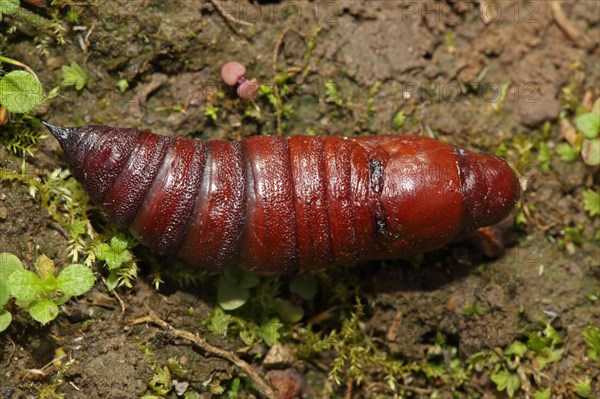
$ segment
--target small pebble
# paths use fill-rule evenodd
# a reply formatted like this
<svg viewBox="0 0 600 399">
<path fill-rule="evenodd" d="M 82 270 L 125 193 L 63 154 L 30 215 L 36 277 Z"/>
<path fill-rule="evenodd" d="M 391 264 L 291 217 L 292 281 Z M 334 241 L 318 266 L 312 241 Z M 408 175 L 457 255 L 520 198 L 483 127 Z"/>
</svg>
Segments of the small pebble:
<svg viewBox="0 0 600 399">
<path fill-rule="evenodd" d="M 282 367 L 291 365 L 294 360 L 294 357 L 290 348 L 289 347 L 279 343 L 275 343 L 270 349 L 265 357 L 263 364 L 264 367 L 269 368 Z"/>
</svg>

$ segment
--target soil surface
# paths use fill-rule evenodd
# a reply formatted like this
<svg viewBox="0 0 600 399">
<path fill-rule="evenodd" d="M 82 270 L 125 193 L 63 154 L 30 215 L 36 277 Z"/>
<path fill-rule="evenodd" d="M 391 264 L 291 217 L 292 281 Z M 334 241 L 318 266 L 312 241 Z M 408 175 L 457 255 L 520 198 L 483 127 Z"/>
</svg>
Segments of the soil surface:
<svg viewBox="0 0 600 399">
<path fill-rule="evenodd" d="M 278 344 L 270 347 L 263 339 L 249 344 L 236 333 L 217 334 L 207 325 L 216 308 L 218 277 L 187 269 L 187 285 L 168 275 L 172 264 L 139 246 L 134 249 L 140 271 L 132 287 L 108 291 L 100 276 L 108 275 L 100 261 L 93 264 L 98 278 L 92 291 L 61 306 L 58 318 L 43 327 L 12 302 L 8 307 L 14 317 L 10 327 L 0 334 L 0 398 L 157 398 L 260 397 L 265 394 L 247 372 L 225 358 L 153 322 L 134 323 L 152 313 L 178 330 L 198 334 L 208 345 L 239 357 L 283 398 L 484 398 L 509 397 L 496 379 L 504 370 L 519 382 L 513 397 L 578 398 L 580 381 L 588 381 L 592 396 L 600 397 L 600 364 L 593 361 L 582 331 L 591 326 L 600 327 L 600 220 L 584 211 L 584 190 L 600 188 L 600 171 L 581 162 L 563 163 L 554 150 L 568 138 L 577 107 L 586 107 L 600 96 L 600 1 L 399 1 L 145 1 L 62 2 L 45 8 L 24 4 L 29 11 L 48 18 L 58 16 L 64 28 L 65 44 L 59 45 L 54 36 L 6 16 L 0 22 L 0 53 L 23 62 L 36 72 L 48 91 L 62 84 L 61 66 L 75 62 L 87 69 L 90 78 L 84 90 L 65 87 L 32 114 L 35 118 L 66 126 L 97 123 L 148 129 L 161 134 L 202 139 L 237 139 L 252 135 L 330 134 L 355 135 L 406 133 L 426 135 L 475 150 L 500 153 L 519 173 L 524 193 L 515 211 L 496 231 L 505 251 L 490 259 L 477 242 L 467 241 L 409 260 L 364 263 L 315 273 L 317 296 L 306 301 L 286 289 L 294 276 L 263 278 L 253 296 L 271 290 L 305 310 L 302 321 L 286 324 Z M 23 182 L 0 182 L 0 252 L 14 252 L 29 268 L 42 252 L 61 267 L 70 263 L 67 227 L 59 225 Z M 19 156 L 0 146 L 0 168 L 19 172 L 24 165 L 27 176 L 46 179 L 55 168 L 66 168 L 58 143 L 51 136 L 38 142 L 33 155 Z M 277 109 L 264 94 L 251 103 L 240 100 L 220 83 L 219 66 L 232 59 L 245 63 L 248 76 L 279 90 L 284 106 Z M 532 334 L 543 338 L 550 325 L 561 339 L 553 348 L 558 358 L 541 367 L 532 343 L 522 356 L 511 355 L 508 348 L 517 341 L 530 344 Z M 351 338 L 322 350 L 308 339 L 307 330 L 325 336 L 350 324 L 357 297 L 364 307 Z M 228 313 L 259 326 L 265 314 L 240 310 Z M 105 232 L 108 223 L 96 209 L 90 215 L 93 231 Z M 159 371 L 168 370 L 170 386 L 157 389 Z M 337 382 L 332 371 L 342 354 L 347 357 Z M 542 166 L 541 142 L 549 148 L 552 158 Z M 151 280 L 158 270 L 165 281 L 156 291 Z M 365 355 L 355 368 L 349 366 L 361 347 Z M 130 86 L 122 92 L 116 85 L 124 79 Z M 9 121 L 0 134 L 11 134 Z M 315 352 L 306 356 L 306 346 L 312 345 Z"/>
</svg>

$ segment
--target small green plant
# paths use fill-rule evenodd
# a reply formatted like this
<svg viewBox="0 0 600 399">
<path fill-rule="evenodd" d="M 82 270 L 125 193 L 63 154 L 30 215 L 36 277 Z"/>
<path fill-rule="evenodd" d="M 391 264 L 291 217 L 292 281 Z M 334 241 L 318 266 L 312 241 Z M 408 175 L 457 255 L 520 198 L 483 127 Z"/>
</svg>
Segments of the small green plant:
<svg viewBox="0 0 600 399">
<path fill-rule="evenodd" d="M 539 152 L 537 157 L 537 161 L 539 165 L 543 172 L 547 173 L 550 169 L 552 157 L 550 150 L 546 142 L 541 142 L 539 146 Z"/>
<path fill-rule="evenodd" d="M 62 66 L 61 69 L 63 73 L 63 77 L 62 86 L 68 87 L 70 86 L 74 86 L 76 90 L 80 91 L 85 87 L 89 80 L 89 75 L 88 71 L 80 66 L 75 62 L 71 62 L 71 66 L 65 65 Z"/>
<path fill-rule="evenodd" d="M 534 370 L 538 373 L 549 364 L 558 361 L 562 356 L 564 349 L 560 348 L 562 339 L 556 330 L 548 324 L 543 331 L 536 331 L 529 334 L 526 342 L 517 339 L 503 351 L 499 350 L 480 352 L 470 357 L 467 361 L 469 367 L 479 371 L 485 369 L 489 370 L 491 379 L 495 384 L 498 391 L 505 391 L 509 397 L 513 397 L 521 388 L 522 379 L 520 373 L 524 369 Z M 534 397 L 542 399 L 547 398 L 551 391 L 547 389 L 536 393 Z"/>
<path fill-rule="evenodd" d="M 117 81 L 116 85 L 120 92 L 123 93 L 129 88 L 129 82 L 125 79 L 119 79 L 121 80 Z"/>
<path fill-rule="evenodd" d="M 340 94 L 335 82 L 329 80 L 324 83 L 326 92 L 326 96 L 325 101 L 327 102 L 331 102 L 335 103 L 337 106 L 343 106 L 343 101 Z"/>
<path fill-rule="evenodd" d="M 240 338 L 246 345 L 250 345 L 262 339 L 269 347 L 278 342 L 281 336 L 281 330 L 284 326 L 277 317 L 266 318 L 259 324 L 241 317 L 231 315 L 227 313 L 220 307 L 216 307 L 209 318 L 206 320 L 207 328 L 216 335 L 227 335 L 231 332 L 237 332 Z"/>
<path fill-rule="evenodd" d="M 292 280 L 289 287 L 291 292 L 301 297 L 305 300 L 312 300 L 315 296 L 317 292 L 317 282 L 315 278 L 309 275 L 296 275 Z"/>
<path fill-rule="evenodd" d="M 581 147 L 581 153 L 583 161 L 588 165 L 595 166 L 600 165 L 600 99 L 598 99 L 593 106 L 591 111 L 580 115 L 575 120 L 575 124 L 578 130 L 584 137 Z"/>
<path fill-rule="evenodd" d="M 551 326 L 547 325 L 543 332 L 531 333 L 527 342 L 527 348 L 535 353 L 536 357 L 534 358 L 534 362 L 539 369 L 543 369 L 549 364 L 553 363 L 559 360 L 562 356 L 564 349 L 557 347 L 562 343 L 562 339 L 555 329 Z"/>
<path fill-rule="evenodd" d="M 589 326 L 583 330 L 582 333 L 586 342 L 590 348 L 589 348 L 588 352 L 588 356 L 591 360 L 596 361 L 600 360 L 600 328 L 596 326 Z"/>
<path fill-rule="evenodd" d="M 597 99 L 590 112 L 580 112 L 574 121 L 577 130 L 577 134 L 570 140 L 570 143 L 563 143 L 557 146 L 556 150 L 560 157 L 561 161 L 568 163 L 574 162 L 578 159 L 580 154 L 583 161 L 586 165 L 595 166 L 600 165 L 600 99 Z"/>
<path fill-rule="evenodd" d="M 147 385 L 154 392 L 159 395 L 167 395 L 171 391 L 173 387 L 173 383 L 169 369 L 166 365 L 163 367 L 158 367 L 155 369 L 155 373 L 150 381 Z"/>
<path fill-rule="evenodd" d="M 580 380 L 575 383 L 575 391 L 579 397 L 583 398 L 584 399 L 590 399 L 595 398 L 592 396 L 591 383 L 591 379 L 588 377 L 584 377 L 584 378 Z"/>
<path fill-rule="evenodd" d="M 120 286 L 124 285 L 130 288 L 132 287 L 132 282 L 137 276 L 137 266 L 129 249 L 130 243 L 122 236 L 117 235 L 111 238 L 110 243 L 101 243 L 96 245 L 93 250 L 97 259 L 105 262 L 109 271 L 109 275 L 106 280 L 107 288 L 111 291 Z"/>
<path fill-rule="evenodd" d="M 26 120 L 20 116 L 17 117 L 13 118 L 9 130 L 9 134 L 0 136 L 0 144 L 4 145 L 8 151 L 10 151 L 19 156 L 24 157 L 26 154 L 32 156 L 37 149 L 37 143 L 48 136 L 42 130 L 34 127 L 33 119 L 28 119 Z"/>
<path fill-rule="evenodd" d="M 406 118 L 404 112 L 402 111 L 398 111 L 395 115 L 392 120 L 392 129 L 396 131 L 397 131 L 402 127 L 404 123 Z"/>
<path fill-rule="evenodd" d="M 217 296 L 219 304 L 224 310 L 234 310 L 244 305 L 250 297 L 250 289 L 258 285 L 260 281 L 259 277 L 256 275 L 231 266 L 230 268 L 225 269 L 220 278 L 218 287 Z"/>
<path fill-rule="evenodd" d="M 64 304 L 72 297 L 84 294 L 93 287 L 95 279 L 94 275 L 90 268 L 80 264 L 71 264 L 64 268 L 57 276 L 54 262 L 42 254 L 35 262 L 35 273 L 25 269 L 19 264 L 10 274 L 7 281 L 10 296 L 15 297 L 17 305 L 28 310 L 31 317 L 42 324 L 46 324 L 58 316 L 58 305 Z"/>
<path fill-rule="evenodd" d="M 10 297 L 10 293 L 9 289 L 8 280 L 11 274 L 15 271 L 23 268 L 21 261 L 14 255 L 10 253 L 0 253 L 0 332 L 4 331 L 10 324 L 12 320 L 12 314 L 3 308 L 7 303 Z"/>
<path fill-rule="evenodd" d="M 559 156 L 560 160 L 565 163 L 574 163 L 578 158 L 579 154 L 577 150 L 567 143 L 560 143 L 556 148 L 556 152 Z"/>
<path fill-rule="evenodd" d="M 7 63 L 26 69 L 11 71 L 0 78 L 0 106 L 13 113 L 25 113 L 29 112 L 41 103 L 44 99 L 44 92 L 42 86 L 34 72 L 27 66 L 20 62 L 0 55 L 0 63 Z"/>
<path fill-rule="evenodd" d="M 600 192 L 596 191 L 592 189 L 588 189 L 583 191 L 584 210 L 588 212 L 589 216 L 592 217 L 600 214 Z"/>
<path fill-rule="evenodd" d="M 510 86 L 510 84 L 505 82 L 501 85 L 500 94 L 496 101 L 492 101 L 492 105 L 491 103 L 492 108 L 496 113 L 500 113 L 504 105 Z M 495 98 L 492 100 L 496 100 Z"/>
<path fill-rule="evenodd" d="M 468 304 L 463 307 L 462 311 L 464 315 L 469 316 L 479 315 L 480 316 L 484 314 L 485 310 L 480 305 L 476 304 Z"/>
<path fill-rule="evenodd" d="M 505 390 L 509 397 L 513 397 L 515 392 L 520 388 L 520 381 L 518 375 L 514 373 L 504 370 L 503 370 L 491 375 L 491 380 L 496 384 L 498 391 L 503 391 Z"/>
<path fill-rule="evenodd" d="M 9 15 L 15 13 L 18 9 L 20 4 L 20 0 L 0 0 L 0 20 L 2 19 L 2 15 Z"/>
<path fill-rule="evenodd" d="M 204 111 L 204 115 L 209 118 L 214 122 L 216 122 L 218 118 L 218 114 L 219 108 L 215 106 L 207 106 Z"/>
<path fill-rule="evenodd" d="M 62 25 L 57 10 L 51 10 L 50 13 L 52 18 L 51 20 L 20 6 L 20 0 L 0 0 L 0 22 L 4 17 L 4 15 L 8 16 L 12 19 L 19 21 L 37 30 L 45 31 L 52 35 L 59 44 L 63 44 L 65 43 L 63 34 L 65 29 Z M 34 39 L 38 39 L 37 35 Z"/>
</svg>

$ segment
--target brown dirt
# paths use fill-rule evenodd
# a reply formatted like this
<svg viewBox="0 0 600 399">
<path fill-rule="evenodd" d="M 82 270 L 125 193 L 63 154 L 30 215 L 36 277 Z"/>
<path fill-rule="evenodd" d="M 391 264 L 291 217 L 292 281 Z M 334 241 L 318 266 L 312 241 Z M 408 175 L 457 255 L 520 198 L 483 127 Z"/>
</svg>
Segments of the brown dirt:
<svg viewBox="0 0 600 399">
<path fill-rule="evenodd" d="M 234 58 L 247 64 L 248 74 L 266 83 L 273 80 L 272 57 L 276 42 L 286 27 L 293 27 L 309 37 L 319 22 L 323 24 L 310 60 L 312 69 L 286 98 L 296 112 L 284 121 L 283 133 L 362 134 L 391 132 L 391 119 L 401 109 L 407 118 L 401 132 L 431 134 L 442 140 L 489 152 L 509 143 L 505 157 L 529 180 L 521 202 L 533 215 L 525 227 L 508 227 L 509 247 L 499 259 L 488 260 L 474 247 L 462 243 L 425 256 L 419 265 L 405 261 L 378 263 L 322 273 L 318 278 L 322 292 L 339 277 L 349 283 L 342 294 L 305 304 L 308 318 L 328 311 L 337 315 L 318 327 L 324 331 L 341 328 L 338 310 L 348 310 L 356 293 L 369 304 L 362 328 L 386 356 L 412 363 L 428 358 L 438 332 L 463 360 L 483 350 L 502 348 L 549 323 L 564 337 L 563 358 L 544 369 L 541 386 L 552 388 L 552 398 L 576 397 L 572 384 L 588 375 L 595 393 L 600 396 L 600 368 L 587 358 L 581 330 L 590 325 L 600 326 L 600 305 L 589 297 L 600 296 L 600 245 L 593 237 L 600 227 L 600 218 L 590 218 L 583 210 L 582 190 L 599 187 L 599 172 L 578 162 L 567 165 L 554 156 L 548 173 L 536 164 L 537 146 L 544 140 L 553 148 L 564 140 L 557 119 L 566 106 L 566 88 L 580 101 L 588 91 L 596 99 L 600 94 L 600 1 L 565 1 L 561 9 L 581 37 L 572 39 L 556 24 L 550 1 L 421 1 L 260 2 L 258 17 L 251 2 L 221 1 L 234 17 L 254 20 L 254 28 L 228 23 L 210 3 L 183 0 L 167 2 L 139 0 L 128 2 L 98 1 L 75 6 L 85 32 L 68 25 L 66 45 L 51 44 L 45 57 L 36 52 L 30 30 L 23 29 L 0 41 L 0 53 L 24 62 L 39 74 L 47 89 L 61 84 L 60 64 L 75 61 L 89 69 L 91 80 L 82 92 L 66 89 L 36 116 L 56 124 L 101 123 L 150 129 L 158 133 L 199 138 L 238 138 L 254 134 L 276 134 L 275 116 L 267 101 L 260 101 L 261 115 L 255 118 L 243 114 L 254 109 L 228 95 L 224 102 L 217 97 L 220 64 Z M 133 289 L 119 291 L 127 309 L 123 317 L 118 302 L 100 283 L 83 298 L 65 304 L 56 320 L 43 328 L 13 305 L 13 324 L 0 335 L 0 398 L 28 398 L 51 385 L 66 398 L 137 398 L 146 393 L 156 367 L 175 357 L 187 371 L 184 379 L 200 397 L 209 397 L 216 382 L 227 388 L 240 373 L 232 364 L 172 338 L 154 326 L 127 324 L 151 310 L 176 327 L 199 333 L 213 345 L 233 351 L 245 349 L 242 340 L 212 335 L 202 324 L 216 301 L 214 276 L 197 287 L 182 288 L 170 280 L 160 293 L 149 285 L 144 261 L 141 274 Z M 61 266 L 68 263 L 65 238 L 38 201 L 30 197 L 24 184 L 1 182 L 0 207 L 8 210 L 0 222 L 0 251 L 12 252 L 29 265 L 43 252 Z M 294 361 L 294 367 L 304 378 L 306 397 L 376 398 L 390 395 L 378 391 L 377 370 L 371 370 L 372 381 L 338 386 L 327 380 L 328 353 L 319 362 Z M 476 373 L 458 392 L 448 380 L 415 378 L 413 387 L 403 388 L 401 397 L 498 397 L 488 372 Z M 25 158 L 28 174 L 42 177 L 63 164 L 57 143 L 50 137 L 40 143 L 34 157 Z M 282 40 L 277 70 L 302 65 L 307 42 L 291 30 Z M 580 227 L 584 243 L 570 251 L 558 247 L 566 227 Z M 268 348 L 259 345 L 240 355 L 264 375 L 262 360 Z M 326 100 L 324 81 L 334 81 L 346 105 L 339 107 Z M 21 159 L 0 146 L 0 167 L 19 171 Z M 485 25 L 479 7 L 490 3 L 503 14 Z M 500 112 L 491 107 L 503 83 L 511 86 Z M 510 142 L 533 142 L 533 156 L 526 157 Z M 203 113 L 214 104 L 221 108 L 216 124 Z M 465 315 L 464 307 L 475 303 L 484 310 L 480 315 Z M 122 95 L 114 85 L 120 79 L 128 79 L 131 89 Z M 60 366 L 51 362 L 58 348 L 67 353 Z M 139 249 L 137 256 L 148 259 L 144 249 Z M 182 105 L 185 112 L 174 111 L 173 105 Z M 35 12 L 48 15 L 46 10 L 30 7 Z M 447 44 L 452 31 L 454 46 Z M 355 280 L 342 273 L 356 273 Z"/>
</svg>

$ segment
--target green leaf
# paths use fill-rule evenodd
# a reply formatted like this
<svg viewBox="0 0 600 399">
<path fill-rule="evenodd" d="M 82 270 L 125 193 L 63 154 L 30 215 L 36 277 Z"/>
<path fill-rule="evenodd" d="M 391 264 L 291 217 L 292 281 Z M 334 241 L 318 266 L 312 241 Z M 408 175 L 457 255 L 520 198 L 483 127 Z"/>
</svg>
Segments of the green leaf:
<svg viewBox="0 0 600 399">
<path fill-rule="evenodd" d="M 576 161 L 579 155 L 577 151 L 567 143 L 562 143 L 556 147 L 556 152 L 559 156 L 560 160 L 565 163 L 572 163 Z"/>
<path fill-rule="evenodd" d="M 168 394 L 171 390 L 173 386 L 173 382 L 168 368 L 165 365 L 163 368 L 157 367 L 155 371 L 156 371 L 148 385 L 153 391 L 160 395 L 164 395 Z"/>
<path fill-rule="evenodd" d="M 0 104 L 10 112 L 19 113 L 27 113 L 41 103 L 44 97 L 43 89 L 41 83 L 29 72 L 19 70 L 10 72 L 0 79 Z"/>
<path fill-rule="evenodd" d="M 95 277 L 91 269 L 84 265 L 80 264 L 73 264 L 66 267 L 59 275 L 57 281 L 57 287 L 65 296 L 70 297 L 82 295 L 88 291 L 93 287 L 95 281 Z"/>
<path fill-rule="evenodd" d="M 578 395 L 582 398 L 591 398 L 592 396 L 591 385 L 591 379 L 588 377 L 584 377 L 584 378 L 576 382 L 575 386 L 575 390 Z"/>
<path fill-rule="evenodd" d="M 31 317 L 35 320 L 42 324 L 45 324 L 52 320 L 56 318 L 58 314 L 58 306 L 52 301 L 48 299 L 43 299 L 35 302 L 29 306 L 28 310 Z"/>
<path fill-rule="evenodd" d="M 587 211 L 590 216 L 594 216 L 600 214 L 600 192 L 590 189 L 586 189 L 588 190 L 583 191 L 583 196 L 584 210 Z"/>
<path fill-rule="evenodd" d="M 582 331 L 585 341 L 590 348 L 588 351 L 588 355 L 592 360 L 597 361 L 600 354 L 600 328 L 595 326 L 588 326 Z"/>
<path fill-rule="evenodd" d="M 119 274 L 117 270 L 112 270 L 109 274 L 106 279 L 106 285 L 108 290 L 111 291 L 118 287 L 119 281 Z"/>
<path fill-rule="evenodd" d="M 290 291 L 306 300 L 310 300 L 314 298 L 316 294 L 317 290 L 317 285 L 316 281 L 313 277 L 306 275 L 298 275 L 293 278 L 290 284 Z"/>
<path fill-rule="evenodd" d="M 537 157 L 537 160 L 541 167 L 541 168 L 544 172 L 548 172 L 550 168 L 551 162 L 551 154 L 548 146 L 546 142 L 541 142 L 543 143 L 540 143 L 539 153 Z"/>
<path fill-rule="evenodd" d="M 551 346 L 553 347 L 558 344 L 562 343 L 562 338 L 558 332 L 552 326 L 548 324 L 544 330 L 544 334 L 551 340 Z"/>
<path fill-rule="evenodd" d="M 600 131 L 600 115 L 592 112 L 581 115 L 575 119 L 575 124 L 578 130 L 588 139 L 592 139 L 597 138 Z"/>
<path fill-rule="evenodd" d="M 281 299 L 277 299 L 277 303 L 276 307 L 279 317 L 283 320 L 289 323 L 294 323 L 298 322 L 302 319 L 304 315 L 304 311 L 302 307 L 292 304 L 289 300 Z"/>
<path fill-rule="evenodd" d="M 533 396 L 534 399 L 550 399 L 551 391 L 551 389 L 549 388 L 544 389 L 546 390 L 536 392 Z"/>
<path fill-rule="evenodd" d="M 19 0 L 0 0 L 0 14 L 4 14 L 8 15 L 14 13 L 19 8 L 20 2 Z"/>
<path fill-rule="evenodd" d="M 57 280 L 56 276 L 52 275 L 49 275 L 44 278 L 40 278 L 42 283 L 42 289 L 43 293 L 47 295 L 52 293 L 58 288 L 57 285 Z"/>
<path fill-rule="evenodd" d="M 70 66 L 64 65 L 61 68 L 63 73 L 63 77 L 62 86 L 75 86 L 75 90 L 82 90 L 85 86 L 89 80 L 89 76 L 88 71 L 80 66 L 76 62 L 72 62 Z"/>
<path fill-rule="evenodd" d="M 284 326 L 278 318 L 272 318 L 262 324 L 259 329 L 259 335 L 265 342 L 269 346 L 271 346 L 278 342 L 280 335 L 279 330 Z"/>
<path fill-rule="evenodd" d="M 561 359 L 564 352 L 564 349 L 551 349 L 546 352 L 548 352 L 546 356 L 539 356 L 535 359 L 538 366 L 541 369 L 545 368 L 547 365 L 555 362 Z"/>
<path fill-rule="evenodd" d="M 505 353 L 509 355 L 513 354 L 519 357 L 523 357 L 525 354 L 527 350 L 527 345 L 519 341 L 515 341 L 511 344 L 510 344 Z"/>
<path fill-rule="evenodd" d="M 393 117 L 392 124 L 392 129 L 398 131 L 405 121 L 405 116 L 402 110 L 396 113 L 397 114 Z"/>
<path fill-rule="evenodd" d="M 43 291 L 43 285 L 41 280 L 34 272 L 27 270 L 16 270 L 9 276 L 8 283 L 10 294 L 20 302 L 26 304 L 36 299 Z"/>
<path fill-rule="evenodd" d="M 110 245 L 105 243 L 98 244 L 94 249 L 97 258 L 106 262 L 107 268 L 111 271 L 119 268 L 123 265 L 131 261 L 132 259 L 131 253 L 127 249 L 128 243 L 126 239 L 115 235 L 110 241 Z"/>
<path fill-rule="evenodd" d="M 229 326 L 234 320 L 232 316 L 226 313 L 220 308 L 216 307 L 214 311 L 209 320 L 208 327 L 210 331 L 218 335 L 226 335 Z"/>
<path fill-rule="evenodd" d="M 596 113 L 594 114 L 600 115 L 600 98 L 598 98 L 595 102 L 592 108 L 591 113 Z"/>
<path fill-rule="evenodd" d="M 520 382 L 519 377 L 515 374 L 510 373 L 506 371 L 501 371 L 497 373 L 490 376 L 492 380 L 496 385 L 498 391 L 506 390 L 508 396 L 512 398 L 514 394 L 520 387 Z"/>
<path fill-rule="evenodd" d="M 240 279 L 239 286 L 242 288 L 249 289 L 254 287 L 258 285 L 260 281 L 260 277 L 259 276 L 255 274 L 250 272 L 242 271 L 241 281 Z"/>
<path fill-rule="evenodd" d="M 565 227 L 564 230 L 566 236 L 575 244 L 579 246 L 581 246 L 582 245 L 584 241 L 579 230 L 574 228 L 569 227 Z"/>
<path fill-rule="evenodd" d="M 233 282 L 223 274 L 219 281 L 217 296 L 218 302 L 221 307 L 226 310 L 234 310 L 244 305 L 249 298 L 249 290 L 241 287 Z"/>
<path fill-rule="evenodd" d="M 110 245 L 115 251 L 121 252 L 126 250 L 128 245 L 128 244 L 127 240 L 123 237 L 119 236 L 115 236 L 111 238 Z"/>
<path fill-rule="evenodd" d="M 23 266 L 20 260 L 13 254 L 4 252 L 6 253 L 0 253 L 0 281 L 6 281 L 11 273 L 16 270 L 23 270 Z"/>
<path fill-rule="evenodd" d="M 2 311 L 3 306 L 7 303 L 9 298 L 10 298 L 10 293 L 7 285 L 1 281 L 0 282 L 0 311 Z"/>
<path fill-rule="evenodd" d="M 12 320 L 12 314 L 7 311 L 0 309 L 0 332 L 4 331 L 10 324 Z"/>
</svg>

